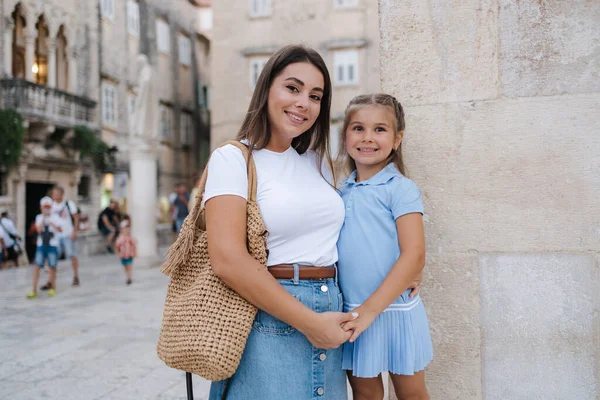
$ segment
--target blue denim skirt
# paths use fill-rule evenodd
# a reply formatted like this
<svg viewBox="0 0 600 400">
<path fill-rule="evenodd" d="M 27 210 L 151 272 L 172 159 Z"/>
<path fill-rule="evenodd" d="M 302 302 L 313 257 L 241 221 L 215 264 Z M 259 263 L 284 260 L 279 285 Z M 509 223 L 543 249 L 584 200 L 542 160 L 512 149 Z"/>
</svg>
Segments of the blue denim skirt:
<svg viewBox="0 0 600 400">
<path fill-rule="evenodd" d="M 259 310 L 254 322 L 239 366 L 235 374 L 227 380 L 212 383 L 209 400 L 221 400 L 227 386 L 226 400 L 279 400 L 283 399 L 298 400 L 318 399 L 347 400 L 347 387 L 346 374 L 342 367 L 342 346 L 336 349 L 326 350 L 314 348 L 304 335 L 291 326 L 263 311 Z M 317 312 L 334 311 L 343 311 L 343 299 L 336 279 L 321 279 L 319 280 L 279 280 L 280 284 L 291 294 L 306 306 Z"/>
</svg>

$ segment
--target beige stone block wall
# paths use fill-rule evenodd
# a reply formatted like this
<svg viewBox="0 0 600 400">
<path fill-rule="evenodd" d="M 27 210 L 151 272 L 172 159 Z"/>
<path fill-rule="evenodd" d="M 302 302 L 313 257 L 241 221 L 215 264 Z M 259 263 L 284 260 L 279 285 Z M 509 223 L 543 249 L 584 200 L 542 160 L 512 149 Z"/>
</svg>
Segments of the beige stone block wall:
<svg viewBox="0 0 600 400">
<path fill-rule="evenodd" d="M 424 286 L 422 294 L 427 310 L 434 347 L 434 360 L 427 369 L 426 376 L 431 399 L 474 399 L 481 398 L 481 371 L 480 367 L 481 357 L 481 333 L 479 325 L 480 312 L 479 289 L 479 271 L 476 253 L 471 251 L 455 252 L 445 252 L 435 248 L 435 241 L 428 237 L 427 241 L 428 247 L 427 266 L 424 278 Z M 435 228 L 430 218 L 426 218 L 426 230 L 429 235 Z M 448 374 L 452 374 L 452 379 L 448 379 Z"/>
<path fill-rule="evenodd" d="M 381 42 L 381 54 L 386 56 L 382 61 L 382 85 L 385 90 L 393 92 L 406 102 L 413 104 L 425 104 L 486 99 L 496 97 L 498 90 L 498 62 L 497 23 L 498 5 L 497 0 L 467 0 L 460 3 L 439 1 L 406 0 L 394 1 L 381 1 L 380 20 L 381 30 L 388 33 Z"/>
<path fill-rule="evenodd" d="M 600 321 L 598 316 L 600 287 L 598 253 L 600 246 L 600 162 L 598 66 L 600 58 L 599 2 L 556 2 L 493 0 L 454 2 L 401 0 L 380 0 L 382 72 L 383 89 L 397 96 L 405 105 L 407 120 L 404 150 L 410 177 L 418 183 L 424 196 L 428 256 L 423 295 L 430 319 L 435 359 L 425 372 L 432 399 L 596 399 L 600 394 Z"/>
</svg>

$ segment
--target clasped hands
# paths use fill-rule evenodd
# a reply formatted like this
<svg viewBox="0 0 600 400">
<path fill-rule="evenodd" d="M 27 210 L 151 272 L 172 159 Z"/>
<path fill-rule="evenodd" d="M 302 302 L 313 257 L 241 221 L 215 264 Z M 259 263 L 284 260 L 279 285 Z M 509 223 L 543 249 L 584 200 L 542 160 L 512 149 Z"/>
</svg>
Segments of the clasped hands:
<svg viewBox="0 0 600 400">
<path fill-rule="evenodd" d="M 345 313 L 339 312 L 325 312 L 316 314 L 317 322 L 312 324 L 312 329 L 308 329 L 303 332 L 312 345 L 317 348 L 328 349 L 336 348 L 347 341 L 354 342 L 364 330 L 366 330 L 379 314 L 362 306 L 360 306 L 350 312 Z M 414 297 L 419 293 L 422 277 L 422 272 L 413 282 L 409 287 L 412 291 L 409 297 Z"/>
</svg>

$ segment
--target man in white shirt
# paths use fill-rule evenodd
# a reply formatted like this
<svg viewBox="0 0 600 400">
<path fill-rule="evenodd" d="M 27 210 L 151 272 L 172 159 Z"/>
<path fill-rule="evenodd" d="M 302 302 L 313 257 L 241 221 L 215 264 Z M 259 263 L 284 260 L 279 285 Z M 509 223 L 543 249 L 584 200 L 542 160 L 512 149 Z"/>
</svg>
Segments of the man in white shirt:
<svg viewBox="0 0 600 400">
<path fill-rule="evenodd" d="M 75 243 L 78 234 L 79 226 L 79 213 L 76 204 L 72 201 L 64 199 L 64 189 L 60 186 L 55 186 L 52 190 L 51 197 L 54 202 L 52 209 L 52 213 L 57 215 L 61 222 L 62 232 L 58 235 L 59 247 L 59 252 L 64 252 L 66 258 L 71 260 L 74 276 L 72 286 L 79 286 L 80 283 L 78 275 L 78 261 Z M 51 284 L 47 284 L 42 287 L 42 291 L 50 288 Z"/>
<path fill-rule="evenodd" d="M 19 249 L 17 241 L 19 238 L 16 228 L 12 220 L 8 219 L 8 212 L 4 209 L 0 214 L 0 236 L 4 240 L 4 244 L 6 249 L 6 255 L 4 259 L 5 262 L 13 263 L 16 266 L 18 263 Z"/>
</svg>

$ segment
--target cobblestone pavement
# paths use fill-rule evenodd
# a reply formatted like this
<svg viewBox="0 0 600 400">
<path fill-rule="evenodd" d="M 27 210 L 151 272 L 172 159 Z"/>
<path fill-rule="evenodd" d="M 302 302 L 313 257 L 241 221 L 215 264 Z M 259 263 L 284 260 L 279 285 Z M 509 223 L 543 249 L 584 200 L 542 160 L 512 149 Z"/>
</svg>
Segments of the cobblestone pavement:
<svg viewBox="0 0 600 400">
<path fill-rule="evenodd" d="M 63 261 L 58 265 L 57 296 L 50 298 L 40 290 L 38 299 L 28 300 L 24 297 L 31 290 L 33 267 L 23 267 L 0 271 L 0 399 L 23 400 L 53 399 L 68 400 L 90 400 L 94 399 L 127 400 L 139 399 L 182 400 L 186 398 L 186 391 L 184 373 L 167 367 L 156 355 L 155 349 L 161 320 L 163 302 L 168 279 L 154 266 L 134 264 L 133 284 L 126 287 L 124 271 L 116 257 L 105 255 L 80 260 L 81 287 L 71 287 L 72 273 L 70 265 Z M 209 383 L 194 375 L 194 399 L 207 399 Z M 42 285 L 46 280 L 47 274 L 43 271 L 39 280 Z"/>
</svg>

